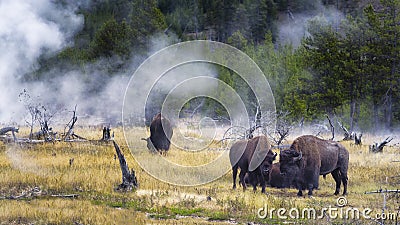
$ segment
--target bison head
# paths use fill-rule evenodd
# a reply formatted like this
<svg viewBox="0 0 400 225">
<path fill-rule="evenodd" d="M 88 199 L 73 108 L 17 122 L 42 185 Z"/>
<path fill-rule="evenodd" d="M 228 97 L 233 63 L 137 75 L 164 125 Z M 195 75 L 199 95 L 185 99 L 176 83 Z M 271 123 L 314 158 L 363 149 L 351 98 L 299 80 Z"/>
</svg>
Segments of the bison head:
<svg viewBox="0 0 400 225">
<path fill-rule="evenodd" d="M 291 149 L 287 150 L 281 151 L 280 156 L 280 161 L 279 159 L 280 165 L 280 170 L 282 175 L 288 175 L 286 174 L 295 175 L 299 171 L 300 167 L 300 162 L 302 158 L 302 153 Z"/>
<path fill-rule="evenodd" d="M 267 155 L 262 163 L 261 162 L 260 169 L 264 177 L 267 179 L 269 178 L 269 173 L 272 168 L 273 162 L 276 159 L 277 153 L 273 153 L 271 150 Z"/>
</svg>

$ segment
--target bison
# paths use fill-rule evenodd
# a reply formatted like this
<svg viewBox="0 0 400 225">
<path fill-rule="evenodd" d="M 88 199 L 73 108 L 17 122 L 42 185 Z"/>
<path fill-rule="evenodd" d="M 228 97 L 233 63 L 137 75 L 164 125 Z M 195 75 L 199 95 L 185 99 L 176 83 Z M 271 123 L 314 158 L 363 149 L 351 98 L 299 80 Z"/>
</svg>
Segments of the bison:
<svg viewBox="0 0 400 225">
<path fill-rule="evenodd" d="M 240 172 L 239 176 L 240 180 L 239 183 L 243 186 L 243 190 L 247 189 L 246 188 L 245 180 L 244 178 L 247 172 L 249 172 L 249 177 L 252 182 L 253 190 L 256 191 L 256 186 L 258 182 L 261 184 L 262 189 L 262 193 L 265 193 L 266 181 L 265 177 L 268 176 L 268 173 L 271 168 L 273 160 L 275 160 L 277 154 L 271 151 L 269 142 L 266 136 L 259 136 L 253 138 L 249 140 L 241 140 L 233 144 L 229 151 L 230 161 L 232 166 L 233 176 L 233 189 L 237 188 L 236 187 L 236 179 L 238 168 L 240 168 Z"/>
<path fill-rule="evenodd" d="M 286 175 L 287 176 L 283 176 L 280 171 L 280 163 L 278 162 L 274 163 L 269 171 L 267 184 L 268 184 L 272 187 L 279 188 L 284 188 L 295 187 L 294 180 L 295 177 Z M 244 178 L 246 184 L 250 184 L 254 182 L 250 180 L 249 174 L 247 173 Z"/>
<path fill-rule="evenodd" d="M 285 176 L 281 173 L 280 168 L 280 163 L 278 162 L 276 163 L 274 163 L 270 171 L 269 176 L 269 184 L 271 187 L 282 188 L 288 188 L 294 186 L 295 186 L 294 179 L 295 181 L 295 174 L 286 174 Z"/>
<path fill-rule="evenodd" d="M 297 138 L 288 150 L 281 151 L 280 156 L 280 169 L 282 174 L 289 174 L 295 177 L 295 181 L 298 191 L 297 195 L 302 197 L 302 190 L 308 189 L 308 195 L 312 196 L 313 189 L 317 189 L 319 185 L 319 175 L 324 175 L 331 173 L 336 183 L 335 195 L 339 194 L 341 182 L 344 184 L 343 196 L 347 193 L 347 185 L 348 179 L 347 175 L 349 159 L 349 153 L 342 145 L 334 141 L 324 140 L 311 135 L 306 135 Z"/>
<path fill-rule="evenodd" d="M 169 150 L 172 136 L 173 134 L 173 130 L 170 121 L 166 118 L 161 115 L 161 113 L 158 113 L 158 114 L 154 116 L 152 121 L 150 125 L 150 137 L 141 139 L 144 140 L 147 142 L 147 148 L 151 151 L 157 151 L 161 153 L 162 155 L 164 151 L 165 153 Z"/>
</svg>

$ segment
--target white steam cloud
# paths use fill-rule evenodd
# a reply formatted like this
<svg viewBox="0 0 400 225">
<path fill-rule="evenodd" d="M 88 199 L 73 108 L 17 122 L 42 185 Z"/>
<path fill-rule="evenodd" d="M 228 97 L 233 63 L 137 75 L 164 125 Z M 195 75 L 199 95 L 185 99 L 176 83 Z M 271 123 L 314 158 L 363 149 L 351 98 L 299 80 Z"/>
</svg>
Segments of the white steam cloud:
<svg viewBox="0 0 400 225">
<path fill-rule="evenodd" d="M 300 46 L 302 38 L 309 35 L 307 31 L 307 25 L 310 20 L 315 19 L 323 19 L 327 22 L 337 28 L 345 17 L 343 13 L 339 11 L 336 7 L 332 6 L 324 6 L 320 0 L 314 0 L 313 5 L 315 6 L 315 10 L 311 10 L 304 12 L 298 13 L 294 13 L 289 9 L 285 14 L 281 16 L 280 21 L 278 24 L 279 34 L 279 41 L 284 44 L 290 43 L 295 47 Z"/>
<path fill-rule="evenodd" d="M 74 35 L 83 28 L 84 16 L 76 14 L 77 9 L 89 6 L 90 0 L 75 0 L 62 3 L 49 0 L 1 0 L 0 5 L 0 86 L 1 93 L 0 104 L 0 124 L 13 124 L 24 125 L 29 116 L 28 112 L 24 107 L 24 102 L 20 101 L 19 94 L 25 89 L 35 104 L 40 103 L 53 112 L 57 110 L 57 118 L 53 118 L 52 123 L 66 124 L 70 118 L 71 111 L 77 104 L 77 111 L 80 124 L 85 123 L 112 123 L 120 121 L 123 97 L 129 78 L 137 64 L 144 58 L 136 57 L 131 60 L 132 68 L 128 68 L 119 74 L 109 72 L 108 66 L 119 62 L 117 57 L 108 59 L 102 59 L 81 68 L 60 69 L 55 68 L 42 75 L 47 78 L 37 81 L 23 81 L 24 75 L 34 72 L 38 67 L 38 61 L 41 57 L 54 55 L 65 48 L 72 45 Z M 160 45 L 155 47 L 154 51 L 164 46 Z"/>
<path fill-rule="evenodd" d="M 8 125 L 12 124 L 25 125 L 25 121 L 29 119 L 29 113 L 20 100 L 19 94 L 25 89 L 35 104 L 40 103 L 53 112 L 58 110 L 57 117 L 52 119 L 51 125 L 59 124 L 66 124 L 72 114 L 71 112 L 77 104 L 79 124 L 106 124 L 120 122 L 124 93 L 130 77 L 146 56 L 134 56 L 129 63 L 130 67 L 118 73 L 109 71 L 109 66 L 121 63 L 118 57 L 102 59 L 79 68 L 72 67 L 68 69 L 54 68 L 41 76 L 46 78 L 39 81 L 23 81 L 24 76 L 33 72 L 39 68 L 38 61 L 41 57 L 53 56 L 66 47 L 73 45 L 73 36 L 82 29 L 84 21 L 83 15 L 75 14 L 79 8 L 85 8 L 90 4 L 90 0 L 75 0 L 62 3 L 50 0 L 1 0 L 0 6 L 0 89 L 2 94 L 0 100 L 0 124 Z M 149 55 L 165 47 L 177 42 L 177 38 L 171 33 L 168 37 L 164 34 L 156 34 L 149 41 Z"/>
<path fill-rule="evenodd" d="M 23 107 L 18 101 L 18 94 L 24 89 L 19 80 L 24 74 L 34 69 L 38 58 L 43 54 L 51 54 L 60 50 L 68 44 L 67 40 L 83 25 L 83 18 L 73 13 L 74 10 L 68 7 L 59 8 L 49 0 L 37 0 L 33 1 L 19 0 L 2 0 L 0 3 L 0 88 L 2 95 L 0 102 L 0 122 L 17 122 L 20 118 Z M 37 88 L 44 88 L 46 84 Z"/>
</svg>

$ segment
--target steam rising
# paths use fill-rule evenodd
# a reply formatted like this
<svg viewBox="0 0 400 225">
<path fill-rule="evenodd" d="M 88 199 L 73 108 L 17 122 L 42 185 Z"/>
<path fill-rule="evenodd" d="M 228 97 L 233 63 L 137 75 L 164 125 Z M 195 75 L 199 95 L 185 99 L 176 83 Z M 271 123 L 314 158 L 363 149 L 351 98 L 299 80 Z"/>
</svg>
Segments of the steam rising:
<svg viewBox="0 0 400 225">
<path fill-rule="evenodd" d="M 83 69 L 58 70 L 54 69 L 45 74 L 46 81 L 26 82 L 21 81 L 24 74 L 37 70 L 38 59 L 43 56 L 50 56 L 56 54 L 64 48 L 72 44 L 72 39 L 75 33 L 81 29 L 84 21 L 82 15 L 76 14 L 77 8 L 89 6 L 89 0 L 79 0 L 69 1 L 63 5 L 57 4 L 50 0 L 1 0 L 0 5 L 0 88 L 2 95 L 0 102 L 0 123 L 16 123 L 23 125 L 28 113 L 18 98 L 19 93 L 26 89 L 31 96 L 45 105 L 49 105 L 67 113 L 77 105 L 77 112 L 80 119 L 87 118 L 89 123 L 107 123 L 119 121 L 125 89 L 131 75 L 136 67 L 144 60 L 145 56 L 138 56 L 130 60 L 132 66 L 119 74 L 109 74 L 103 66 L 115 62 L 116 58 L 108 59 L 103 59 L 91 64 L 85 65 Z M 282 42 L 290 42 L 296 46 L 305 33 L 305 25 L 308 20 L 321 12 L 333 21 L 343 16 L 335 10 L 324 8 L 318 0 L 319 5 L 315 11 L 308 14 L 296 14 L 279 24 L 280 32 L 280 38 Z M 151 46 L 149 55 L 169 45 L 177 42 L 177 38 L 172 34 L 168 37 L 164 34 L 160 34 L 153 37 L 149 42 Z M 180 81 L 185 78 L 175 70 L 174 78 L 169 77 L 167 83 L 160 80 L 159 84 L 165 83 L 171 85 L 176 84 L 170 80 Z M 214 69 L 211 67 L 199 69 L 211 77 L 216 77 Z M 64 114 L 60 118 L 59 122 L 64 124 L 70 118 Z M 137 82 L 141 82 L 142 78 L 137 78 Z"/>
<path fill-rule="evenodd" d="M 346 17 L 339 10 L 334 7 L 324 6 L 321 1 L 317 0 L 313 0 L 313 5 L 315 6 L 315 10 L 308 11 L 299 13 L 293 13 L 292 11 L 288 10 L 285 15 L 282 15 L 279 24 L 278 22 L 279 35 L 279 39 L 282 44 L 286 44 L 290 43 L 295 47 L 299 46 L 302 38 L 309 35 L 307 31 L 307 24 L 310 20 L 315 19 L 323 19 L 325 20 L 334 27 L 337 28 L 341 22 Z"/>
<path fill-rule="evenodd" d="M 72 36 L 83 24 L 83 18 L 74 14 L 72 8 L 68 7 L 59 8 L 49 0 L 28 1 L 22 0 L 4 0 L 0 2 L 0 13 L 1 17 L 0 22 L 0 88 L 2 92 L 2 96 L 0 102 L 0 121 L 5 122 L 20 122 L 23 110 L 22 105 L 18 103 L 18 94 L 25 88 L 29 89 L 26 85 L 22 85 L 19 79 L 26 73 L 34 69 L 38 58 L 43 54 L 53 54 L 68 45 L 68 41 Z M 41 90 L 46 94 L 45 84 L 32 85 L 37 89 Z"/>
<path fill-rule="evenodd" d="M 118 63 L 118 58 L 101 59 L 96 62 L 86 65 L 82 68 L 72 68 L 65 70 L 55 68 L 42 76 L 47 78 L 40 81 L 28 82 L 23 81 L 24 75 L 38 69 L 38 60 L 42 57 L 53 56 L 63 49 L 73 44 L 72 40 L 75 33 L 82 29 L 84 21 L 83 16 L 76 14 L 77 8 L 89 6 L 89 0 L 76 0 L 58 4 L 50 0 L 27 1 L 23 0 L 2 0 L 0 4 L 0 87 L 2 94 L 0 102 L 0 123 L 25 125 L 28 113 L 18 96 L 23 90 L 27 91 L 33 102 L 42 104 L 53 111 L 57 110 L 58 118 L 53 119 L 52 123 L 58 123 L 65 124 L 69 119 L 68 113 L 77 105 L 77 112 L 81 122 L 96 124 L 101 123 L 111 123 L 120 121 L 123 96 L 130 76 L 139 63 L 143 61 L 145 56 L 135 56 L 128 65 L 133 65 L 119 74 L 111 74 L 106 67 L 111 64 Z M 174 37 L 166 38 L 157 37 L 149 41 L 153 46 L 149 52 L 154 52 L 174 42 Z"/>
</svg>

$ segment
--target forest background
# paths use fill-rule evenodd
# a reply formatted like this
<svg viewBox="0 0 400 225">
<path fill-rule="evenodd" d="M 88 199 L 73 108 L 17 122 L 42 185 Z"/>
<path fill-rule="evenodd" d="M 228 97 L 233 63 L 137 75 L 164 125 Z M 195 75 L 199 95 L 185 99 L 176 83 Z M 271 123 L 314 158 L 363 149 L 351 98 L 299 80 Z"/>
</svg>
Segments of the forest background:
<svg viewBox="0 0 400 225">
<path fill-rule="evenodd" d="M 369 1 L 361 0 L 253 0 L 158 0 L 140 1 L 132 0 L 70 1 L 57 0 L 52 3 L 61 8 L 71 8 L 71 4 L 75 4 L 74 13 L 83 19 L 79 29 L 69 36 L 67 45 L 56 51 L 43 50 L 31 68 L 18 75 L 18 82 L 25 83 L 39 82 L 64 77 L 72 71 L 79 71 L 80 81 L 90 83 L 85 88 L 85 95 L 96 95 L 112 77 L 130 76 L 140 64 L 151 54 L 170 44 L 191 40 L 209 40 L 223 42 L 238 48 L 250 56 L 264 73 L 270 84 L 274 95 L 278 112 L 286 112 L 286 119 L 292 122 L 311 122 L 326 119 L 326 115 L 338 118 L 352 130 L 370 131 L 393 130 L 400 124 L 400 0 Z M 218 67 L 216 77 L 235 88 L 251 109 L 254 96 L 249 88 L 238 75 L 226 68 Z M 212 99 L 193 99 L 184 106 L 186 111 L 197 109 L 201 112 L 211 114 L 213 118 L 223 118 L 227 116 L 222 106 Z M 162 100 L 151 101 L 156 109 Z M 96 64 L 96 72 L 90 69 Z"/>
</svg>

